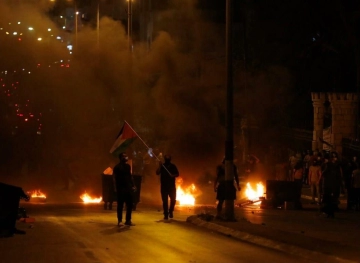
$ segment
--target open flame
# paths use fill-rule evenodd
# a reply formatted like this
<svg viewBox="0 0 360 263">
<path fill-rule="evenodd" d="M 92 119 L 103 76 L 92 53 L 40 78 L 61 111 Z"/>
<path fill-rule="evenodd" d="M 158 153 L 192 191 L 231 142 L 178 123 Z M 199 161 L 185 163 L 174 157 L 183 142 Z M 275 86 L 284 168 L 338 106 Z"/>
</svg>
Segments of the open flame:
<svg viewBox="0 0 360 263">
<path fill-rule="evenodd" d="M 96 198 L 97 197 L 92 197 L 87 193 L 85 191 L 85 193 L 80 196 L 80 197 L 83 201 L 85 203 L 100 203 L 102 201 L 102 197 Z"/>
<path fill-rule="evenodd" d="M 39 190 L 35 190 L 30 192 L 29 193 L 32 199 L 33 198 L 39 198 L 46 199 L 46 195 Z"/>
<path fill-rule="evenodd" d="M 264 192 L 265 187 L 264 186 L 261 182 L 257 183 L 256 188 L 256 190 L 252 188 L 249 182 L 248 182 L 246 186 L 245 194 L 248 199 L 248 200 L 255 201 L 259 200 L 260 198 L 264 196 Z"/>
<path fill-rule="evenodd" d="M 178 185 L 176 195 L 176 200 L 179 201 L 179 205 L 195 205 L 195 198 L 194 194 L 196 191 L 197 190 L 194 184 L 192 184 L 184 190 L 183 189 L 180 185 Z"/>
</svg>

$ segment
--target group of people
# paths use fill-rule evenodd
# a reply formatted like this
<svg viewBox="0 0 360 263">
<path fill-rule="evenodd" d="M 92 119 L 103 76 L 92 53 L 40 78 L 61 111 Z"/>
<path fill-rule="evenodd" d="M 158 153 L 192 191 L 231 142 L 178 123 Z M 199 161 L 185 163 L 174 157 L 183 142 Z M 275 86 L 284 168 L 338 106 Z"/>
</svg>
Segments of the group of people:
<svg viewBox="0 0 360 263">
<path fill-rule="evenodd" d="M 133 193 L 137 191 L 131 171 L 131 167 L 128 163 L 128 157 L 124 152 L 119 155 L 120 162 L 113 168 L 113 175 L 115 190 L 117 197 L 117 212 L 118 226 L 123 225 L 123 213 L 124 203 L 126 206 L 125 225 L 132 226 L 134 225 L 132 221 L 133 201 Z M 160 178 L 160 190 L 163 208 L 164 220 L 167 220 L 174 217 L 174 210 L 176 202 L 176 177 L 180 176 L 177 166 L 171 162 L 171 155 L 167 154 L 163 156 L 163 162 L 160 158 L 156 173 Z M 225 175 L 225 158 L 217 168 L 217 171 L 214 188 L 218 202 L 217 209 L 217 217 L 221 218 L 222 207 L 225 200 L 236 200 L 236 191 L 240 191 L 239 180 L 236 164 L 233 166 L 234 170 L 232 175 L 233 179 L 231 180 L 226 180 Z"/>
<path fill-rule="evenodd" d="M 124 153 L 119 154 L 119 163 L 113 168 L 113 174 L 116 196 L 117 194 L 117 212 L 118 226 L 123 225 L 123 213 L 124 203 L 126 206 L 125 225 L 132 226 L 134 225 L 132 221 L 133 201 L 133 194 L 137 189 L 131 172 L 131 168 L 128 162 L 128 156 Z M 164 216 L 164 220 L 168 220 L 169 218 L 173 218 L 174 214 L 173 214 L 176 202 L 176 177 L 180 176 L 176 165 L 171 162 L 171 155 L 168 154 L 164 156 L 164 161 L 159 160 L 159 165 L 155 173 L 160 176 L 161 191 L 161 195 L 163 206 Z M 170 197 L 170 207 L 168 200 Z"/>
<path fill-rule="evenodd" d="M 335 212 L 338 208 L 340 194 L 343 193 L 347 195 L 347 209 L 351 210 L 354 208 L 359 211 L 360 207 L 360 167 L 356 156 L 353 156 L 351 160 L 344 157 L 340 161 L 338 154 L 335 152 L 330 152 L 308 151 L 302 155 L 299 153 L 291 156 L 289 160 L 289 180 L 296 182 L 300 201 L 301 191 L 304 184 L 310 186 L 312 195 L 312 203 L 322 205 L 321 210 L 329 217 L 333 217 Z"/>
</svg>

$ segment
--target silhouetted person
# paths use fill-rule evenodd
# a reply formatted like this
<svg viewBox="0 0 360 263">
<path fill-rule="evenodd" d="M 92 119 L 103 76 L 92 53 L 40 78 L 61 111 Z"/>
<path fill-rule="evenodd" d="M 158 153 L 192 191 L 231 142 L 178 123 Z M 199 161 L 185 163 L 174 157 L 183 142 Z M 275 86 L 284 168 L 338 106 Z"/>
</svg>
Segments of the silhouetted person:
<svg viewBox="0 0 360 263">
<path fill-rule="evenodd" d="M 175 164 L 171 163 L 171 155 L 167 154 L 164 157 L 164 163 L 159 162 L 159 166 L 156 171 L 156 175 L 160 175 L 161 191 L 161 195 L 163 206 L 164 215 L 164 219 L 167 221 L 168 217 L 173 218 L 173 212 L 175 207 L 176 201 L 176 185 L 175 178 L 179 176 L 178 170 Z M 168 198 L 170 198 L 170 208 L 168 202 Z"/>
<path fill-rule="evenodd" d="M 340 189 L 340 184 L 338 178 L 338 165 L 336 164 L 336 160 L 332 159 L 330 162 L 330 156 L 326 156 L 324 162 L 322 166 L 322 174 L 323 192 L 323 196 L 322 200 L 323 206 L 322 211 L 329 217 L 334 217 L 334 213 L 337 207 L 338 200 L 336 194 L 337 196 L 338 189 Z"/>
<path fill-rule="evenodd" d="M 216 177 L 214 183 L 214 191 L 217 193 L 216 198 L 218 201 L 217 209 L 217 213 L 216 217 L 221 218 L 222 207 L 225 200 L 235 200 L 236 198 L 236 190 L 240 191 L 239 181 L 237 168 L 236 165 L 233 165 L 234 169 L 234 177 L 232 181 L 230 182 L 226 182 L 225 179 L 225 158 L 217 168 L 216 173 Z M 235 180 L 237 186 L 237 190 L 234 185 L 234 180 Z"/>
<path fill-rule="evenodd" d="M 360 211 L 360 170 L 359 165 L 360 164 L 356 163 L 356 168 L 353 172 L 352 177 L 352 183 L 351 181 L 352 186 L 353 194 L 355 209 L 358 211 Z"/>
<path fill-rule="evenodd" d="M 126 218 L 125 225 L 129 225 L 129 226 L 133 225 L 131 220 L 133 201 L 133 193 L 136 189 L 133 178 L 131 172 L 131 168 L 129 164 L 127 164 L 128 160 L 128 157 L 124 152 L 119 155 L 120 162 L 115 166 L 113 170 L 113 174 L 115 182 L 115 188 L 117 195 L 117 210 L 118 226 L 122 225 L 122 215 L 123 211 L 124 203 L 126 204 Z"/>
<path fill-rule="evenodd" d="M 353 175 L 355 170 L 358 170 L 359 165 L 358 163 L 357 156 L 353 156 L 352 160 L 344 164 L 343 173 L 345 185 L 345 187 L 347 191 L 347 210 L 352 210 L 353 206 L 356 204 L 355 191 L 353 185 Z"/>
<path fill-rule="evenodd" d="M 20 199 L 24 199 L 25 201 L 29 201 L 30 197 L 24 193 L 23 189 L 19 187 L 14 186 L 2 183 L 0 183 L 0 237 L 10 237 L 16 234 L 24 234 L 27 232 L 15 228 L 16 222 L 18 215 Z"/>
<path fill-rule="evenodd" d="M 338 206 L 340 202 L 339 200 L 341 192 L 341 190 L 345 188 L 343 180 L 343 172 L 342 170 L 340 161 L 338 159 L 338 154 L 335 152 L 333 152 L 332 155 L 331 164 L 332 162 L 332 172 L 334 173 L 336 180 L 336 186 L 334 189 L 334 196 L 336 201 L 336 205 L 335 209 L 337 210 L 339 209 Z"/>
</svg>

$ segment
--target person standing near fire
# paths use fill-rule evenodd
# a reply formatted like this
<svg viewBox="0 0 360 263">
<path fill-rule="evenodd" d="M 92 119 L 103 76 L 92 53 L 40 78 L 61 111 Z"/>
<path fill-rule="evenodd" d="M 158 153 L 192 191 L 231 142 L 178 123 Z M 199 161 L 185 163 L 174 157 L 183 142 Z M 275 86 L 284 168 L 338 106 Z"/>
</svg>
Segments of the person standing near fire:
<svg viewBox="0 0 360 263">
<path fill-rule="evenodd" d="M 238 171 L 236 165 L 233 165 L 234 169 L 234 178 L 237 188 L 237 190 L 235 187 L 233 182 L 232 181 L 231 189 L 227 189 L 227 187 L 225 177 L 225 160 L 224 158 L 221 164 L 217 166 L 216 173 L 216 177 L 214 181 L 214 190 L 217 194 L 216 195 L 216 199 L 218 200 L 217 209 L 217 213 L 216 217 L 217 219 L 221 219 L 222 218 L 221 214 L 224 201 L 228 199 L 227 198 L 235 200 L 236 198 L 236 190 L 240 191 L 241 189 L 239 183 Z"/>
<path fill-rule="evenodd" d="M 128 163 L 128 156 L 124 153 L 120 153 L 119 156 L 120 162 L 114 167 L 113 172 L 114 179 L 115 183 L 115 190 L 117 194 L 117 210 L 118 226 L 122 226 L 122 218 L 124 202 L 126 205 L 126 218 L 125 225 L 132 226 L 134 225 L 131 220 L 133 204 L 133 193 L 136 189 L 134 181 L 131 172 L 131 168 Z"/>
<path fill-rule="evenodd" d="M 168 220 L 169 217 L 173 219 L 173 214 L 176 202 L 176 179 L 179 175 L 178 169 L 177 169 L 176 165 L 171 162 L 171 155 L 167 154 L 164 157 L 164 163 L 159 160 L 159 166 L 156 171 L 156 174 L 160 176 L 161 194 L 162 201 L 164 214 L 164 220 Z M 168 198 L 170 198 L 170 208 L 168 202 Z"/>
</svg>

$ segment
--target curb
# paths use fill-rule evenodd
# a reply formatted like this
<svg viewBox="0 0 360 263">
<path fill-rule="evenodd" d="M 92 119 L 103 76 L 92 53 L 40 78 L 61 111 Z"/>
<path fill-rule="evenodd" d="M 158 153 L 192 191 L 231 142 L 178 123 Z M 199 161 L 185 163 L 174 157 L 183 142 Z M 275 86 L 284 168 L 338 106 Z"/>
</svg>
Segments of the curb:
<svg viewBox="0 0 360 263">
<path fill-rule="evenodd" d="M 329 263 L 333 262 L 350 263 L 355 263 L 357 262 L 335 256 L 326 254 L 292 245 L 270 239 L 248 233 L 246 232 L 240 231 L 201 219 L 196 215 L 194 215 L 187 218 L 186 222 L 211 230 L 242 241 L 265 247 L 303 258 L 314 261 L 319 262 L 325 262 Z"/>
</svg>

